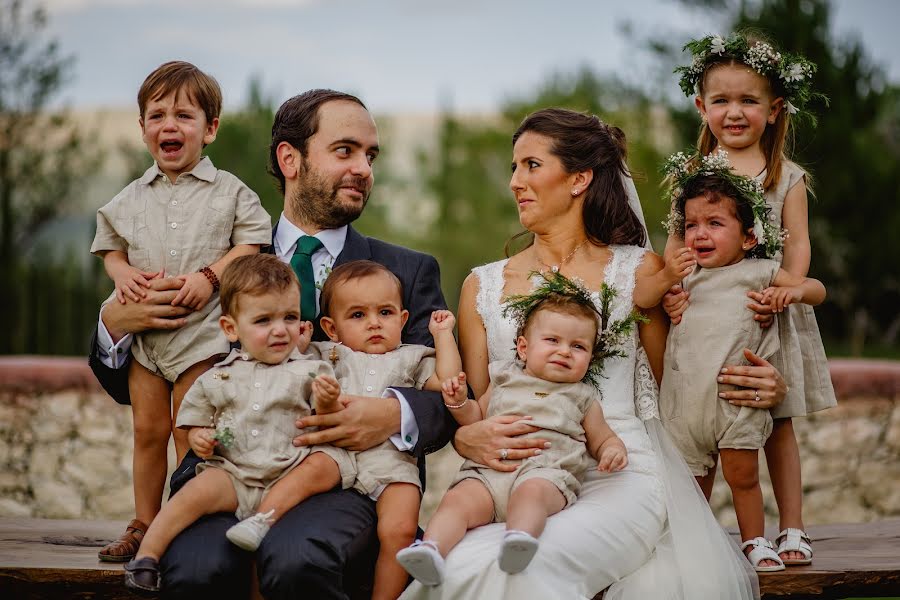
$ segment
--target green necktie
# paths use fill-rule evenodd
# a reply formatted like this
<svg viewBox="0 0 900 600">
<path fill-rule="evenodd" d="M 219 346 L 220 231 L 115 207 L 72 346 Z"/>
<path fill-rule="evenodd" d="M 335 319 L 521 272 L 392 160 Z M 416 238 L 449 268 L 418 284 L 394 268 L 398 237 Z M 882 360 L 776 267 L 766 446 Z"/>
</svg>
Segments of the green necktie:
<svg viewBox="0 0 900 600">
<path fill-rule="evenodd" d="M 302 319 L 313 321 L 317 315 L 315 280 L 311 260 L 311 256 L 319 249 L 323 247 L 322 241 L 314 237 L 304 235 L 299 238 L 293 255 L 290 261 L 291 267 L 297 275 L 301 286 L 301 299 L 300 310 Z"/>
</svg>

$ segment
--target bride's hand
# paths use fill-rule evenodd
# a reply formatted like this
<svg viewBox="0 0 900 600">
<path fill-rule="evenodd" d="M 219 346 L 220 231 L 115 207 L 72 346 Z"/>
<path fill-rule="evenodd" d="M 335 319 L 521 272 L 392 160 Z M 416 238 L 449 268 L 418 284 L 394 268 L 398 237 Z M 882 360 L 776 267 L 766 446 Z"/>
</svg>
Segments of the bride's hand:
<svg viewBox="0 0 900 600">
<path fill-rule="evenodd" d="M 520 437 L 526 434 L 540 430 L 526 422 L 532 417 L 512 415 L 504 415 L 489 418 L 459 428 L 454 439 L 454 445 L 458 453 L 464 457 L 498 471 L 511 472 L 518 468 L 518 461 L 539 454 L 543 448 L 550 448 L 550 443 L 544 438 Z M 501 459 L 502 450 L 506 451 L 506 460 Z"/>
<path fill-rule="evenodd" d="M 740 366 L 727 365 L 722 369 L 717 381 L 721 383 L 729 384 L 745 388 L 719 393 L 720 398 L 728 400 L 730 404 L 737 406 L 747 406 L 755 408 L 768 409 L 778 406 L 784 399 L 787 392 L 787 386 L 780 372 L 767 361 L 752 353 L 749 349 L 744 349 L 744 356 L 752 364 Z"/>
</svg>

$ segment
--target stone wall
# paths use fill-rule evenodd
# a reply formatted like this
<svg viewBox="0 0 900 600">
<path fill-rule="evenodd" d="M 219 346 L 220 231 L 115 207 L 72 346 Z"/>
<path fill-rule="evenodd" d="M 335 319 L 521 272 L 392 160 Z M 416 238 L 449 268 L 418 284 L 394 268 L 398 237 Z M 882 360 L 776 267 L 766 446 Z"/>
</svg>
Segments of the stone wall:
<svg viewBox="0 0 900 600">
<path fill-rule="evenodd" d="M 25 516 L 55 518 L 131 518 L 133 511 L 131 483 L 131 409 L 115 404 L 98 386 L 83 359 L 10 357 L 0 359 L 0 516 Z M 832 360 L 832 378 L 839 397 L 839 407 L 794 422 L 801 451 L 805 519 L 808 524 L 869 521 L 900 516 L 900 363 L 884 361 Z M 428 457 L 429 482 L 421 514 L 425 523 L 462 461 L 450 446 Z M 735 524 L 728 487 L 720 480 L 711 499 L 713 507 L 723 525 Z M 777 525 L 777 511 L 763 460 L 760 467 L 769 525 Z M 174 455 L 170 447 L 169 467 L 173 469 Z"/>
</svg>

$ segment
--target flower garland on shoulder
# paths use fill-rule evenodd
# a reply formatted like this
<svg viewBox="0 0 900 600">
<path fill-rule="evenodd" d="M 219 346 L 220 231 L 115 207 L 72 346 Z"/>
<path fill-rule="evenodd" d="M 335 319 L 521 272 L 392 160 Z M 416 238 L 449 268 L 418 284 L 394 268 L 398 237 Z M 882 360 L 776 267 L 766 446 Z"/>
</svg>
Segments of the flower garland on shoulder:
<svg viewBox="0 0 900 600">
<path fill-rule="evenodd" d="M 662 223 L 669 234 L 683 236 L 684 214 L 676 210 L 676 201 L 688 185 L 698 177 L 707 176 L 715 177 L 725 180 L 731 184 L 751 207 L 754 219 L 753 229 L 761 252 L 766 258 L 772 258 L 782 248 L 788 233 L 775 225 L 771 209 L 765 199 L 762 184 L 756 179 L 740 175 L 733 170 L 726 151 L 719 149 L 704 157 L 691 156 L 683 152 L 678 152 L 670 156 L 665 162 L 662 169 L 669 182 L 667 198 L 672 207 L 668 219 Z"/>
<path fill-rule="evenodd" d="M 797 54 L 779 52 L 769 43 L 762 41 L 750 41 L 742 33 L 733 33 L 726 38 L 719 35 L 712 35 L 689 41 L 682 49 L 691 52 L 692 60 L 690 65 L 677 67 L 674 72 L 681 74 L 679 84 L 686 97 L 698 93 L 698 85 L 704 74 L 711 65 L 733 59 L 750 67 L 765 77 L 780 82 L 787 112 L 792 115 L 806 116 L 815 124 L 815 118 L 805 109 L 810 100 L 817 99 L 827 103 L 828 99 L 823 94 L 812 91 L 812 78 L 817 69 L 816 64 Z"/>
<path fill-rule="evenodd" d="M 568 278 L 557 271 L 546 272 L 531 272 L 530 277 L 535 280 L 535 289 L 529 294 L 514 295 L 507 298 L 502 309 L 503 316 L 513 319 L 517 326 L 517 336 L 522 335 L 529 316 L 545 301 L 554 296 L 562 296 L 592 309 L 600 317 L 600 324 L 594 346 L 590 365 L 582 381 L 599 390 L 600 380 L 603 376 L 604 360 L 611 357 L 624 357 L 628 354 L 622 349 L 638 323 L 648 323 L 649 319 L 634 309 L 625 319 L 610 321 L 611 303 L 618 293 L 615 288 L 603 282 L 599 292 L 590 291 L 581 280 Z"/>
</svg>

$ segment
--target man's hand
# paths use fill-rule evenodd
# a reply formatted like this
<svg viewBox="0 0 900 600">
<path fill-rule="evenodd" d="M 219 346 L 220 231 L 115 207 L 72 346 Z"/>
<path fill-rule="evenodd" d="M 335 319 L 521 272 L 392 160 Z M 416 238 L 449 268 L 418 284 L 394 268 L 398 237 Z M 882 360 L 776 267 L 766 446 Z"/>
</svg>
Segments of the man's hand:
<svg viewBox="0 0 900 600">
<path fill-rule="evenodd" d="M 765 301 L 763 292 L 750 291 L 746 295 L 754 301 L 747 305 L 748 308 L 756 313 L 753 318 L 759 323 L 761 328 L 767 328 L 771 326 L 774 319 L 772 307 Z"/>
<path fill-rule="evenodd" d="M 664 296 L 662 302 L 662 307 L 669 317 L 672 325 L 680 323 L 683 314 L 689 305 L 689 293 L 683 290 L 681 285 L 675 284 Z"/>
<path fill-rule="evenodd" d="M 451 331 L 455 325 L 455 318 L 452 312 L 447 310 L 437 310 L 432 312 L 428 327 L 430 333 L 434 336 L 441 331 Z"/>
<path fill-rule="evenodd" d="M 200 427 L 192 427 L 188 433 L 188 440 L 192 449 L 198 457 L 206 459 L 212 456 L 214 449 L 218 442 L 213 437 L 215 430 L 210 428 Z"/>
<path fill-rule="evenodd" d="M 173 306 L 184 306 L 197 311 L 206 305 L 213 293 L 213 288 L 212 284 L 203 273 L 196 272 L 178 276 L 177 279 L 183 281 L 183 285 L 176 296 L 172 301 Z"/>
<path fill-rule="evenodd" d="M 541 453 L 542 449 L 551 447 L 549 441 L 543 438 L 521 437 L 525 434 L 536 432 L 540 429 L 528 424 L 529 416 L 503 415 L 484 419 L 458 429 L 454 441 L 454 445 L 460 455 L 498 471 L 511 472 L 518 468 L 518 463 L 507 462 L 521 460 Z M 506 450 L 505 459 L 501 458 L 502 450 Z"/>
<path fill-rule="evenodd" d="M 385 441 L 400 430 L 400 409 L 399 400 L 393 397 L 381 398 L 353 396 L 340 396 L 340 400 L 344 405 L 344 409 L 337 412 L 320 415 L 313 415 L 297 420 L 296 424 L 297 428 L 320 427 L 319 431 L 305 433 L 293 439 L 294 446 L 314 445 L 326 443 L 353 451 L 362 451 L 373 447 Z"/>
<path fill-rule="evenodd" d="M 186 323 L 185 316 L 193 312 L 188 308 L 181 306 L 173 306 L 172 303 L 183 284 L 178 278 L 171 277 L 150 280 L 145 297 L 138 303 L 128 301 L 124 304 L 111 302 L 104 306 L 101 312 L 102 321 L 115 343 L 127 334 L 156 329 L 168 330 L 180 328 Z"/>
<path fill-rule="evenodd" d="M 753 408 L 770 409 L 779 405 L 784 399 L 787 392 L 787 386 L 780 372 L 767 361 L 756 355 L 748 349 L 744 349 L 744 357 L 752 364 L 743 366 L 727 365 L 722 368 L 721 372 L 717 379 L 719 383 L 734 385 L 744 389 L 733 390 L 719 393 L 719 397 L 736 406 L 748 406 Z"/>
</svg>

